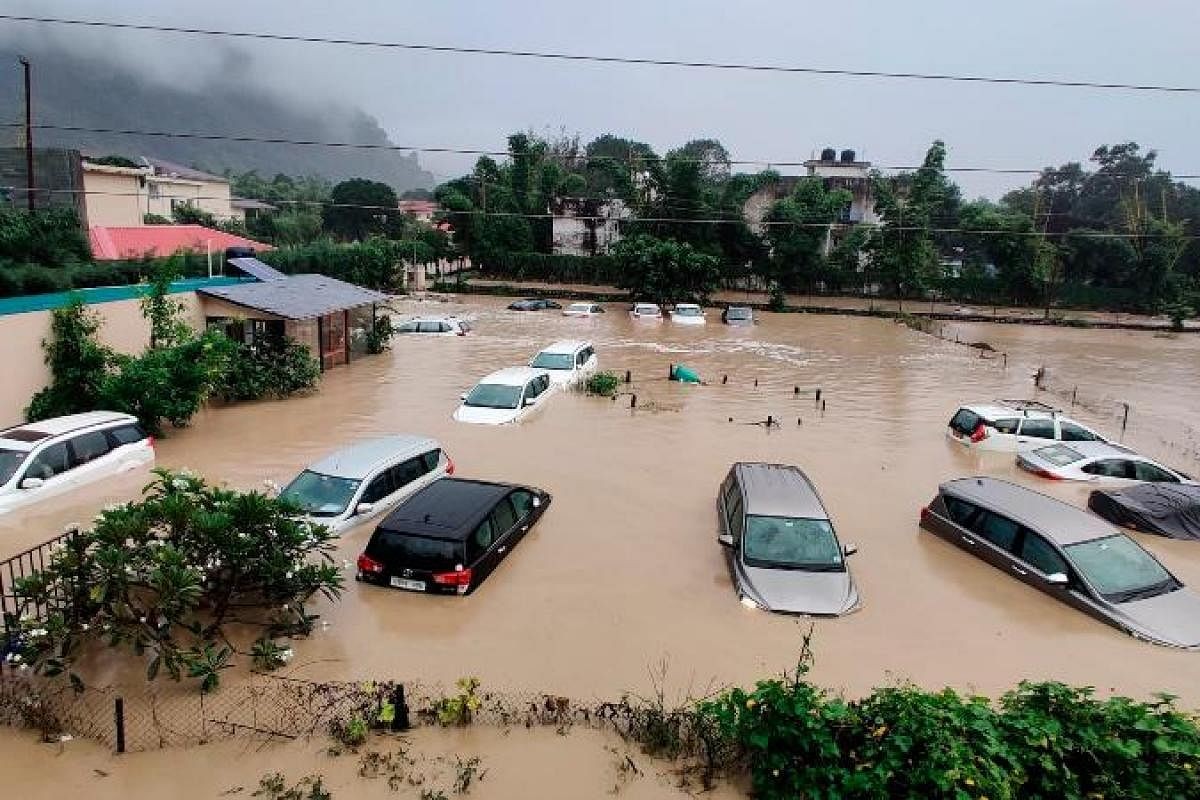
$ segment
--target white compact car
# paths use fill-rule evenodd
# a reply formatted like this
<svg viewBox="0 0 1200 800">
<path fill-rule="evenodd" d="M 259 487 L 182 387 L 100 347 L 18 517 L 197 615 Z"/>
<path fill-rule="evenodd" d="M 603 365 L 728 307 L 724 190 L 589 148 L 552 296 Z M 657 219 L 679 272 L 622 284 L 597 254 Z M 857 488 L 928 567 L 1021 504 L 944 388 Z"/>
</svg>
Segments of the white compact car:
<svg viewBox="0 0 1200 800">
<path fill-rule="evenodd" d="M 417 490 L 440 478 L 454 473 L 454 463 L 435 439 L 410 435 L 394 435 L 361 442 L 330 454 L 302 472 L 282 490 L 280 497 L 293 501 L 304 510 L 311 521 L 324 525 L 338 533 L 389 510 Z"/>
<path fill-rule="evenodd" d="M 410 320 L 395 327 L 395 334 L 414 334 L 444 336 L 464 336 L 470 333 L 472 328 L 469 322 L 455 317 L 439 317 L 435 318 L 425 318 Z"/>
<path fill-rule="evenodd" d="M 1122 486 L 1140 482 L 1169 483 L 1194 483 L 1189 476 L 1164 466 L 1125 447 L 1099 441 L 1076 442 L 1053 444 L 1017 456 L 1017 464 L 1030 473 L 1054 480 L 1090 481 L 1112 486 Z"/>
<path fill-rule="evenodd" d="M 135 417 L 115 412 L 97 411 L 44 420 L 0 431 L 0 514 L 27 506 L 70 491 L 78 487 L 152 463 L 155 459 L 153 440 L 141 429 Z"/>
<path fill-rule="evenodd" d="M 533 368 L 547 370 L 552 384 L 556 386 L 567 386 L 580 382 L 597 370 L 598 360 L 592 344 L 586 341 L 564 340 L 553 343 L 545 348 L 531 360 L 529 366 Z"/>
<path fill-rule="evenodd" d="M 702 325 L 706 324 L 706 319 L 702 308 L 698 304 L 684 303 L 677 303 L 671 313 L 671 321 L 676 324 L 693 325 Z"/>
<path fill-rule="evenodd" d="M 947 435 L 951 440 L 973 449 L 1004 452 L 1029 452 L 1057 441 L 1070 442 L 1108 441 L 1102 435 L 1062 414 L 1058 410 L 1039 402 L 999 400 L 992 403 L 961 406 L 948 424 Z"/>
<path fill-rule="evenodd" d="M 632 308 L 629 315 L 636 320 L 646 320 L 661 321 L 662 317 L 662 312 L 660 308 L 657 304 L 649 303 L 636 303 Z"/>
<path fill-rule="evenodd" d="M 463 401 L 453 416 L 456 421 L 480 424 L 505 424 L 519 421 L 543 406 L 554 387 L 548 370 L 528 367 L 509 367 L 486 376 L 469 392 L 462 396 Z"/>
<path fill-rule="evenodd" d="M 562 310 L 562 316 L 579 317 L 588 317 L 606 313 L 604 308 L 598 304 L 594 303 L 572 303 Z"/>
</svg>

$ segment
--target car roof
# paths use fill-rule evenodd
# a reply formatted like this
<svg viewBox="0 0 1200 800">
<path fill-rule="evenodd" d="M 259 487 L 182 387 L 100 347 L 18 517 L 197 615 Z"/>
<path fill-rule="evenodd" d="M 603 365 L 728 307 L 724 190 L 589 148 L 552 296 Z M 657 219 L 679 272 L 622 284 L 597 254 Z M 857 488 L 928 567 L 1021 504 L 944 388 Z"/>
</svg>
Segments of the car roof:
<svg viewBox="0 0 1200 800">
<path fill-rule="evenodd" d="M 132 424 L 137 422 L 137 418 L 124 413 L 105 411 L 93 411 L 28 423 L 0 431 L 0 444 L 6 449 L 31 450 L 39 444 L 42 440 L 98 426 L 117 423 Z"/>
<path fill-rule="evenodd" d="M 377 531 L 391 532 L 451 540 L 465 540 L 501 498 L 514 489 L 523 487 L 507 484 L 452 478 L 442 478 L 416 492 L 393 511 L 378 525 Z"/>
<path fill-rule="evenodd" d="M 698 304 L 692 303 L 676 303 L 675 306 L 676 309 L 685 308 L 689 308 L 698 309 L 702 307 Z"/>
<path fill-rule="evenodd" d="M 794 466 L 754 462 L 739 462 L 734 466 L 745 497 L 745 513 L 757 515 L 828 519 L 828 514 L 811 482 L 800 468 Z"/>
<path fill-rule="evenodd" d="M 987 477 L 970 477 L 949 481 L 941 485 L 940 491 L 998 512 L 1030 528 L 1060 545 L 1068 545 L 1113 535 L 1120 532 L 1101 518 L 1071 505 L 1031 489 L 1003 480 Z"/>
<path fill-rule="evenodd" d="M 980 404 L 969 404 L 962 407 L 986 419 L 1031 417 L 1050 418 L 1055 415 L 1050 411 L 1038 409 L 1030 409 L 1022 410 L 1008 406 L 992 403 L 982 403 Z"/>
<path fill-rule="evenodd" d="M 458 322 L 458 317 L 451 315 L 445 316 L 434 316 L 416 317 L 406 320 L 405 323 L 418 322 Z"/>
<path fill-rule="evenodd" d="M 441 447 L 433 438 L 414 435 L 399 434 L 361 441 L 332 453 L 309 467 L 310 471 L 325 475 L 360 480 L 364 479 L 385 463 L 404 460 Z"/>
<path fill-rule="evenodd" d="M 531 378 L 541 375 L 548 374 L 546 370 L 520 366 L 515 366 L 501 369 L 487 375 L 478 381 L 478 383 L 497 384 L 515 386 L 524 386 Z"/>
<path fill-rule="evenodd" d="M 656 309 L 660 307 L 655 303 L 639 302 L 635 304 L 635 308 L 654 308 Z"/>
<path fill-rule="evenodd" d="M 598 304 L 590 301 L 586 302 L 582 301 L 574 302 L 570 304 L 572 307 L 579 306 L 589 307 L 589 308 Z"/>
<path fill-rule="evenodd" d="M 541 349 L 539 353 L 558 354 L 573 354 L 581 349 L 590 345 L 590 342 L 579 340 L 559 340 Z"/>
<path fill-rule="evenodd" d="M 1101 441 L 1064 441 L 1054 443 L 1046 446 L 1053 446 L 1059 444 L 1075 451 L 1085 458 L 1112 457 L 1133 458 L 1141 460 L 1150 460 L 1136 453 L 1125 446 Z M 1038 448 L 1034 453 L 1046 448 Z"/>
</svg>

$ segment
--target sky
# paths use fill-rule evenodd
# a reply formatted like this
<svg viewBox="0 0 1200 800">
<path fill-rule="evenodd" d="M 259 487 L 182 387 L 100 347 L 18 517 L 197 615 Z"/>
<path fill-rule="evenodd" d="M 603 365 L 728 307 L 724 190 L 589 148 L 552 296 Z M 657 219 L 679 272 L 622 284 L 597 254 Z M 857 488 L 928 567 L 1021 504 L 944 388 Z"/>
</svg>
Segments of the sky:
<svg viewBox="0 0 1200 800">
<path fill-rule="evenodd" d="M 110 31 L 0 21 L 0 39 L 15 43 L 46 35 L 76 50 L 129 64 L 151 79 L 198 87 L 210 79 L 251 81 L 310 106 L 353 104 L 377 118 L 397 145 L 500 150 L 512 131 L 579 134 L 584 142 L 608 132 L 651 143 L 660 153 L 694 138 L 717 138 L 737 160 L 802 161 L 824 147 L 849 148 L 878 165 L 916 165 L 934 138 L 948 143 L 948 167 L 1036 168 L 1085 159 L 1101 144 L 1132 140 L 1159 152 L 1159 165 L 1176 173 L 1200 174 L 1194 131 L 1200 130 L 1200 95 L 736 72 L 687 68 L 581 63 L 500 57 L 192 37 L 174 34 Z M 824 3 L 778 0 L 610 0 L 604 3 L 554 3 L 525 0 L 340 0 L 108 0 L 0 0 L 0 13 L 63 17 L 442 45 L 850 69 L 1046 78 L 1200 87 L 1200 3 L 1186 0 L 1073 0 L 973 3 L 936 1 Z M 1033 177 L 956 173 L 965 197 L 998 196 Z M 467 172 L 474 157 L 423 153 L 422 164 L 442 178 Z M 148 124 L 130 108 L 130 126 Z"/>
</svg>

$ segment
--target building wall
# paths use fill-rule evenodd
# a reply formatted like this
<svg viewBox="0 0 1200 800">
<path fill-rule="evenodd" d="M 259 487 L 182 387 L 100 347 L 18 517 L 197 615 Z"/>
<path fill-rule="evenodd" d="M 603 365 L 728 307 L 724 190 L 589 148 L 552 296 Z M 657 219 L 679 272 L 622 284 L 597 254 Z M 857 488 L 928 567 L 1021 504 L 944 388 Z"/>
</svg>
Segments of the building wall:
<svg viewBox="0 0 1200 800">
<path fill-rule="evenodd" d="M 57 148 L 35 148 L 34 161 L 35 204 L 37 208 L 71 208 L 83 221 L 85 212 L 82 190 L 83 180 L 79 151 Z M 0 151 L 0 187 L 11 187 L 0 191 L 0 203 L 7 202 L 22 208 L 27 208 L 27 171 L 26 152 L 23 147 L 2 147 Z"/>
<path fill-rule="evenodd" d="M 44 362 L 44 352 L 40 343 L 51 333 L 52 311 L 37 311 L 0 316 L 0 341 L 4 342 L 4 380 L 0 382 L 0 428 L 23 422 L 23 411 L 34 394 L 50 382 L 50 372 Z M 145 349 L 149 340 L 149 325 L 142 315 L 139 299 L 130 299 L 89 306 L 101 317 L 100 340 L 118 352 L 133 355 Z M 202 327 L 204 318 L 200 311 L 200 302 L 193 291 L 172 296 L 183 304 L 185 320 L 198 330 Z"/>
<path fill-rule="evenodd" d="M 88 224 L 98 226 L 129 227 L 143 225 L 143 216 L 141 195 L 143 190 L 137 175 L 109 173 L 85 170 L 83 174 Z"/>
<path fill-rule="evenodd" d="M 231 194 L 229 184 L 225 182 L 193 181 L 156 177 L 148 179 L 145 206 L 146 211 L 171 219 L 173 209 L 173 201 L 181 203 L 190 203 L 222 220 L 234 218 L 234 213 L 231 203 Z"/>
</svg>

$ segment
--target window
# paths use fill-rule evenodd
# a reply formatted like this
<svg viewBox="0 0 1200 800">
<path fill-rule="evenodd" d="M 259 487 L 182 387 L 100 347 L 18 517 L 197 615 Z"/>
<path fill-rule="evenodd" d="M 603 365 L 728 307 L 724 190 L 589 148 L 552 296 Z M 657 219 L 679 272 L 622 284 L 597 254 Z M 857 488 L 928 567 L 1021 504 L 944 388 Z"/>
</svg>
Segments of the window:
<svg viewBox="0 0 1200 800">
<path fill-rule="evenodd" d="M 414 322 L 408 322 L 401 325 L 396 328 L 396 333 L 414 333 L 418 331 L 418 323 Z"/>
<path fill-rule="evenodd" d="M 1147 462 L 1138 461 L 1133 463 L 1136 479 L 1141 481 L 1156 482 L 1169 482 L 1174 483 L 1180 481 L 1175 476 L 1154 464 Z"/>
<path fill-rule="evenodd" d="M 422 456 L 424 467 L 426 472 L 431 472 L 437 468 L 440 462 L 441 456 L 441 451 L 436 449 L 426 453 Z"/>
<path fill-rule="evenodd" d="M 316 517 L 332 517 L 342 513 L 347 507 L 361 483 L 357 480 L 327 475 L 305 470 L 282 491 L 280 497 L 290 501 L 307 513 Z"/>
<path fill-rule="evenodd" d="M 121 446 L 137 442 L 146 439 L 146 435 L 139 426 L 130 424 L 113 429 L 108 432 L 115 446 Z"/>
<path fill-rule="evenodd" d="M 1010 419 L 1003 419 L 997 420 L 991 425 L 998 433 L 1011 435 L 1017 433 L 1020 421 L 1018 418 L 1012 418 Z"/>
<path fill-rule="evenodd" d="M 1083 472 L 1097 476 L 1126 479 L 1135 479 L 1135 474 L 1132 463 L 1123 459 L 1102 459 L 1086 465 L 1081 468 Z"/>
<path fill-rule="evenodd" d="M 503 498 L 493 511 L 491 517 L 496 536 L 502 536 L 512 529 L 515 525 L 517 520 L 517 516 L 511 504 L 507 498 Z"/>
<path fill-rule="evenodd" d="M 1055 439 L 1055 423 L 1053 419 L 1043 418 L 1025 418 L 1022 422 L 1020 429 L 1020 435 L 1035 438 L 1047 439 L 1051 440 Z"/>
<path fill-rule="evenodd" d="M 1065 421 L 1060 421 L 1061 437 L 1062 441 L 1099 441 L 1100 437 L 1079 425 Z"/>
<path fill-rule="evenodd" d="M 489 518 L 483 521 L 477 528 L 472 538 L 473 543 L 475 547 L 476 555 L 480 555 L 491 547 L 495 537 L 492 520 Z"/>
<path fill-rule="evenodd" d="M 468 333 L 473 329 L 469 322 L 462 320 L 457 323 L 460 330 L 464 333 Z"/>
<path fill-rule="evenodd" d="M 1151 556 L 1129 537 L 1119 534 L 1112 536 L 1070 545 L 1065 548 L 1072 562 L 1100 594 L 1111 601 L 1119 603 L 1156 596 L 1179 588 L 1178 582 Z"/>
<path fill-rule="evenodd" d="M 4 449 L 0 449 L 0 485 L 6 484 L 24 461 L 27 455 L 26 451 Z"/>
<path fill-rule="evenodd" d="M 372 480 L 363 493 L 360 499 L 359 503 L 375 503 L 388 496 L 393 493 L 396 489 L 393 482 L 392 470 L 387 470 Z"/>
<path fill-rule="evenodd" d="M 733 487 L 733 501 L 727 505 L 727 520 L 730 532 L 736 540 L 740 538 L 743 532 L 744 521 L 743 516 L 743 503 L 740 491 L 735 483 Z"/>
<path fill-rule="evenodd" d="M 949 423 L 949 427 L 958 432 L 970 436 L 982 421 L 978 415 L 967 409 L 960 409 L 954 416 Z"/>
<path fill-rule="evenodd" d="M 43 450 L 34 458 L 26 472 L 24 478 L 38 478 L 44 480 L 52 478 L 57 475 L 65 472 L 70 468 L 68 452 L 66 443 L 58 443 L 49 446 Z"/>
<path fill-rule="evenodd" d="M 519 520 L 524 519 L 530 514 L 533 508 L 533 497 L 532 493 L 523 490 L 514 491 L 509 497 Z"/>
<path fill-rule="evenodd" d="M 427 471 L 422 457 L 416 457 L 408 460 L 390 469 L 388 473 L 392 476 L 393 491 L 399 491 L 424 475 Z"/>
<path fill-rule="evenodd" d="M 462 562 L 461 542 L 411 535 L 395 531 L 378 529 L 372 536 L 365 550 L 368 556 L 384 563 L 389 570 L 409 569 L 439 571 L 452 570 Z"/>
<path fill-rule="evenodd" d="M 439 333 L 443 331 L 443 323 L 435 321 L 423 321 L 418 324 L 418 332 L 423 333 Z"/>
<path fill-rule="evenodd" d="M 572 357 L 568 352 L 567 354 L 553 353 L 543 351 L 537 355 L 531 365 L 532 367 L 536 368 L 556 370 L 571 370 L 573 363 Z"/>
<path fill-rule="evenodd" d="M 1019 528 L 1018 524 L 991 511 L 983 510 L 977 518 L 973 528 L 974 532 L 998 547 L 1006 551 L 1011 550 Z"/>
<path fill-rule="evenodd" d="M 1019 556 L 1022 560 L 1046 575 L 1057 573 L 1069 574 L 1067 564 L 1055 548 L 1041 536 L 1026 530 Z"/>
<path fill-rule="evenodd" d="M 522 387 L 499 384 L 478 384 L 468 395 L 463 404 L 469 407 L 475 407 L 505 409 L 517 409 L 521 398 Z"/>
<path fill-rule="evenodd" d="M 963 527 L 970 529 L 972 526 L 972 522 L 979 510 L 976 506 L 960 499 L 959 498 L 947 495 L 944 499 L 951 520 Z"/>
<path fill-rule="evenodd" d="M 441 322 L 439 325 L 439 332 L 444 333 L 451 332 L 452 328 L 449 324 L 445 322 Z"/>
<path fill-rule="evenodd" d="M 828 521 L 820 519 L 764 516 L 749 516 L 747 521 L 742 550 L 747 566 L 794 568 L 822 571 L 840 571 L 844 569 L 842 553 Z"/>
<path fill-rule="evenodd" d="M 108 438 L 103 431 L 94 431 L 74 437 L 71 441 L 71 448 L 73 452 L 73 459 L 72 466 L 79 466 L 90 462 L 107 454 L 111 450 Z"/>
</svg>

